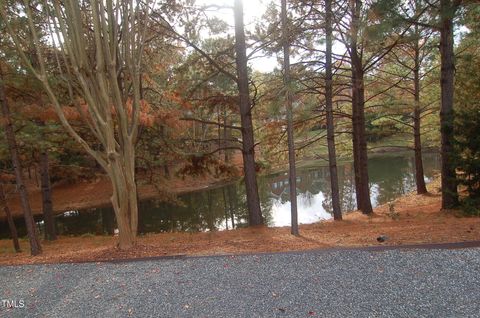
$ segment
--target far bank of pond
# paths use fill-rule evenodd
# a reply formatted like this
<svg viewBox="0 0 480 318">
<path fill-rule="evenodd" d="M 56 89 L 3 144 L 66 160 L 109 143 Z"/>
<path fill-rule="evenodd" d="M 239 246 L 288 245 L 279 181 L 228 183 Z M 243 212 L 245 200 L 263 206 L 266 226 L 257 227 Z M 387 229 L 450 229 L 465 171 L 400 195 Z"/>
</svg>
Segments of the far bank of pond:
<svg viewBox="0 0 480 318">
<path fill-rule="evenodd" d="M 205 189 L 179 196 L 183 204 L 176 205 L 150 200 L 139 202 L 139 233 L 182 232 L 192 232 L 226 230 L 245 226 L 247 222 L 246 197 L 242 182 L 235 182 L 219 187 Z M 375 156 L 369 160 L 369 169 L 371 196 L 373 207 L 382 204 L 415 190 L 414 161 L 412 156 L 387 154 Z M 317 166 L 311 164 L 297 170 L 297 182 L 299 223 L 308 224 L 331 218 L 331 194 L 329 180 L 329 172 L 324 161 L 319 161 Z M 286 171 L 260 177 L 258 181 L 263 214 L 268 226 L 285 226 L 290 224 L 290 208 L 288 178 Z M 62 235 L 113 234 L 115 227 L 115 217 L 112 209 L 108 207 L 66 211 L 56 217 L 57 232 Z M 341 204 L 343 212 L 355 210 L 355 194 L 353 165 L 347 162 L 338 165 Z M 440 159 L 438 154 L 424 154 L 425 179 L 428 182 L 440 168 Z M 0 226 L 0 238 L 8 237 L 8 226 L 3 222 Z M 22 218 L 16 220 L 20 235 L 25 235 Z M 43 222 L 39 216 L 36 222 L 42 230 Z"/>
</svg>

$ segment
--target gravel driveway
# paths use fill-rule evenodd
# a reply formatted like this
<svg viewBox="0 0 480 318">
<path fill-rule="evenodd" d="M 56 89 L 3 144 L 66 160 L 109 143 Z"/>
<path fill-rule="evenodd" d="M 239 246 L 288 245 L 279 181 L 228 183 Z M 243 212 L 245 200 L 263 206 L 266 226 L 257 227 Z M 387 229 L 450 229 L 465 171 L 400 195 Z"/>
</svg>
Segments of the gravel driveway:
<svg viewBox="0 0 480 318">
<path fill-rule="evenodd" d="M 115 263 L 94 263 L 0 267 L 0 316 L 29 317 L 390 317 L 480 317 L 480 248 L 450 250 L 430 249 L 371 251 L 358 250 L 306 252 L 262 255 L 188 258 Z M 5 300 L 14 300 L 17 308 L 7 310 Z"/>
</svg>

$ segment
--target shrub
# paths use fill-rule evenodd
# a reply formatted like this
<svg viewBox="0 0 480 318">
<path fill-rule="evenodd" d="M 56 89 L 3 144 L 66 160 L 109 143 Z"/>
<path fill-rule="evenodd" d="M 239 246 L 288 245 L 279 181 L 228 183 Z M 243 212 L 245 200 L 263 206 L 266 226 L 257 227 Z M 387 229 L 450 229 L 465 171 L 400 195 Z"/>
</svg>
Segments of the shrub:
<svg viewBox="0 0 480 318">
<path fill-rule="evenodd" d="M 456 113 L 456 123 L 455 144 L 457 157 L 456 161 L 459 172 L 459 183 L 465 186 L 469 197 L 462 200 L 462 205 L 467 214 L 479 214 L 480 200 L 480 115 L 480 106 L 468 109 Z"/>
</svg>

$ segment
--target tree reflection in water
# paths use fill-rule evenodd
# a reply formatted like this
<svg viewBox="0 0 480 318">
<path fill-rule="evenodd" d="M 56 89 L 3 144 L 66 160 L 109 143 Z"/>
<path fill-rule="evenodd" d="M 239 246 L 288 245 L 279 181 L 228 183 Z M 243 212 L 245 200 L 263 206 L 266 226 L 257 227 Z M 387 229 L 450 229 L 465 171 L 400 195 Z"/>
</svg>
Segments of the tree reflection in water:
<svg viewBox="0 0 480 318">
<path fill-rule="evenodd" d="M 192 232 L 225 230 L 247 226 L 246 194 L 242 182 L 235 182 L 221 187 L 199 191 L 180 196 L 181 206 L 152 200 L 139 203 L 139 233 L 164 232 Z M 395 156 L 384 156 L 369 159 L 370 186 L 373 205 L 383 204 L 415 189 L 414 162 L 411 157 Z M 311 167 L 297 170 L 297 183 L 299 223 L 311 223 L 332 217 L 331 190 L 329 183 L 328 167 Z M 258 183 L 262 209 L 266 224 L 270 226 L 286 226 L 290 224 L 290 210 L 288 176 L 284 172 L 258 178 Z M 56 226 L 60 235 L 81 235 L 86 233 L 103 234 L 114 234 L 115 220 L 112 209 L 108 207 L 85 210 L 56 217 Z M 351 211 L 356 209 L 353 167 L 351 163 L 338 164 L 340 196 L 343 211 Z M 439 156 L 435 154 L 426 154 L 424 160 L 425 177 L 428 182 L 440 167 Z M 9 232 L 7 223 L 0 223 L 1 237 L 7 237 Z M 20 235 L 25 235 L 25 230 L 21 220 L 16 220 Z"/>
</svg>

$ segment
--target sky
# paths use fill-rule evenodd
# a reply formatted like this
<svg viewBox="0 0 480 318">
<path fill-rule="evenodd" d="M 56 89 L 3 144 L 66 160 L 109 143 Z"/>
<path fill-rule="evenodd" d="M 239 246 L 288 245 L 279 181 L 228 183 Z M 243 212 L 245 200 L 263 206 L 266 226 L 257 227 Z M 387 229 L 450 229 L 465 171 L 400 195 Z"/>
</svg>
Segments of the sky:
<svg viewBox="0 0 480 318">
<path fill-rule="evenodd" d="M 244 21 L 246 29 L 253 29 L 256 23 L 262 16 L 265 12 L 268 4 L 270 0 L 243 0 L 244 10 Z M 262 72 L 271 72 L 278 64 L 275 57 L 265 57 L 257 56 L 248 63 L 255 70 Z M 207 13 L 227 22 L 231 29 L 233 35 L 234 22 L 233 13 L 231 9 L 212 10 Z M 220 6 L 233 7 L 234 0 L 197 0 L 196 5 L 216 5 Z"/>
<path fill-rule="evenodd" d="M 267 6 L 271 0 L 243 0 L 244 10 L 244 22 L 247 29 L 253 29 L 256 23 L 261 19 L 267 8 Z M 276 67 L 280 67 L 277 61 L 277 56 L 265 57 L 260 55 L 255 56 L 249 61 L 249 65 L 255 70 L 261 72 L 271 72 Z M 234 31 L 234 21 L 232 9 L 225 8 L 220 10 L 213 9 L 207 13 L 227 22 L 231 29 L 232 35 Z M 196 0 L 196 4 L 200 6 L 205 5 L 215 5 L 229 7 L 233 7 L 234 0 Z M 345 47 L 337 41 L 333 45 L 333 51 L 337 54 L 343 54 L 345 51 Z M 296 60 L 294 56 L 291 56 L 291 62 L 295 62 Z"/>
</svg>

